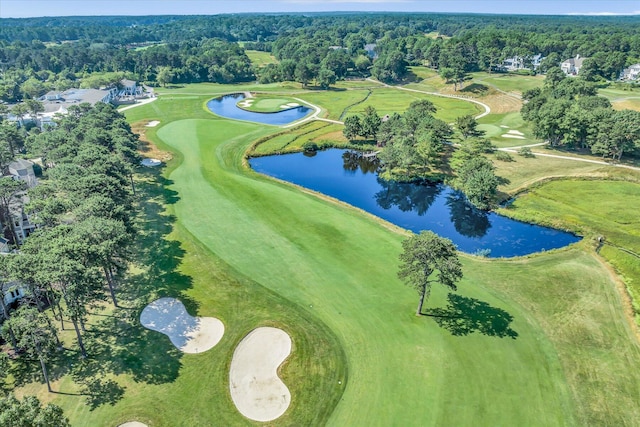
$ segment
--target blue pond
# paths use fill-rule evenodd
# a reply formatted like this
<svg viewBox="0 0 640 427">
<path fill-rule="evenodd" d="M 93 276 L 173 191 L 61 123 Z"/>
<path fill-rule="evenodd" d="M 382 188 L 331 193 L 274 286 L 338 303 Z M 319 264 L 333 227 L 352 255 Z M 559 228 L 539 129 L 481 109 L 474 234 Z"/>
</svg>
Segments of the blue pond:
<svg viewBox="0 0 640 427">
<path fill-rule="evenodd" d="M 490 251 L 487 256 L 494 257 L 513 257 L 563 247 L 579 240 L 577 236 L 566 232 L 513 220 L 495 213 L 478 210 L 468 203 L 462 193 L 442 184 L 437 185 L 402 183 L 381 180 L 376 174 L 377 164 L 347 150 L 331 149 L 312 155 L 301 153 L 255 158 L 250 160 L 251 167 L 258 172 L 300 185 L 346 202 L 399 226 L 417 233 L 422 230 L 430 230 L 453 241 L 462 252 L 473 253 Z"/>
<path fill-rule="evenodd" d="M 273 113 L 260 113 L 248 111 L 240 108 L 236 105 L 239 101 L 245 98 L 245 94 L 232 94 L 210 100 L 207 104 L 209 110 L 219 116 L 231 119 L 249 121 L 278 126 L 288 124 L 304 118 L 311 110 L 309 107 L 301 106 Z"/>
</svg>

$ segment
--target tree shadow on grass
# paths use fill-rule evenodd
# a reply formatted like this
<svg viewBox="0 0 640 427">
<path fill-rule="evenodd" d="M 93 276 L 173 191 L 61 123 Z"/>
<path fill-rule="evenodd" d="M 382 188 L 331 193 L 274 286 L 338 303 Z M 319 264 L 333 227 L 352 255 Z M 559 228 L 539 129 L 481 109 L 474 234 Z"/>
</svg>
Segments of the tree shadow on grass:
<svg viewBox="0 0 640 427">
<path fill-rule="evenodd" d="M 509 337 L 513 339 L 517 339 L 518 333 L 510 327 L 513 317 L 507 311 L 494 307 L 483 301 L 450 293 L 447 298 L 448 302 L 447 307 L 433 309 L 425 315 L 435 318 L 434 319 L 439 326 L 450 331 L 453 336 L 465 336 L 470 334 L 476 332 L 489 336 L 504 338 Z"/>
</svg>

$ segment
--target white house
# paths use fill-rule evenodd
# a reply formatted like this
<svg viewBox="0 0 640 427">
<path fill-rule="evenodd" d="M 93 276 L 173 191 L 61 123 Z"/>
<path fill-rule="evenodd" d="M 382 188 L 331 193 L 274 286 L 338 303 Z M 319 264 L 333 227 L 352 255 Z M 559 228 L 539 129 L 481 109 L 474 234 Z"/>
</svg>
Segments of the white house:
<svg viewBox="0 0 640 427">
<path fill-rule="evenodd" d="M 137 81 L 126 79 L 122 79 L 120 82 L 120 86 L 121 88 L 118 93 L 118 97 L 131 96 L 137 96 L 142 94 L 144 88 L 137 86 Z"/>
<path fill-rule="evenodd" d="M 631 66 L 622 70 L 620 77 L 621 80 L 630 80 L 628 81 L 637 80 L 640 76 L 640 63 Z"/>
<path fill-rule="evenodd" d="M 581 68 L 582 68 L 584 60 L 588 58 L 581 58 L 579 54 L 574 58 L 569 59 L 561 63 L 561 68 L 564 73 L 568 75 L 578 75 Z"/>
<path fill-rule="evenodd" d="M 514 71 L 526 69 L 531 69 L 535 70 L 539 67 L 540 63 L 543 58 L 541 54 L 537 54 L 529 58 L 522 57 L 517 55 L 513 57 L 505 59 L 502 64 L 502 68 L 507 71 Z"/>
</svg>

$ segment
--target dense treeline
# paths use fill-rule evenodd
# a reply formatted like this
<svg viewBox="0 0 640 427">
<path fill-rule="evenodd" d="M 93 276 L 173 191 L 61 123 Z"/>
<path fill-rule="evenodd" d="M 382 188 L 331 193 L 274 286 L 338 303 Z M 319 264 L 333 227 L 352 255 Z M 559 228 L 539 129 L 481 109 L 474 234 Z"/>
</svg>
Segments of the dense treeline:
<svg viewBox="0 0 640 427">
<path fill-rule="evenodd" d="M 58 125 L 41 132 L 31 133 L 24 142 L 30 155 L 42 157 L 47 177 L 28 191 L 28 203 L 22 207 L 39 227 L 23 242 L 18 251 L 0 258 L 0 281 L 19 283 L 26 295 L 17 311 L 3 310 L 2 337 L 20 354 L 25 354 L 25 362 L 38 361 L 49 390 L 48 362 L 56 359 L 62 348 L 53 324 L 55 318 L 64 330 L 64 322 L 70 322 L 76 335 L 76 344 L 82 357 L 87 357 L 83 336 L 89 310 L 109 299 L 114 306 L 118 306 L 117 291 L 118 283 L 130 259 L 130 246 L 135 233 L 132 220 L 134 187 L 132 176 L 134 167 L 138 164 L 137 138 L 122 115 L 110 105 L 99 103 L 95 107 L 85 104 L 69 107 L 69 114 L 58 120 Z M 0 198 L 4 204 L 20 205 L 25 202 L 23 185 L 6 176 L 0 179 Z M 47 304 L 51 309 L 50 313 L 43 312 Z M 0 384 L 7 371 L 3 369 Z"/>
<path fill-rule="evenodd" d="M 386 82 L 406 78 L 408 64 L 427 65 L 439 70 L 442 76 L 455 85 L 462 82 L 467 72 L 479 70 L 494 70 L 505 58 L 517 55 L 528 61 L 538 53 L 546 57 L 540 67 L 542 72 L 577 54 L 590 58 L 585 63 L 585 72 L 592 80 L 617 78 L 622 68 L 640 61 L 640 17 L 583 17 L 402 14 L 370 14 L 250 15 L 131 17 L 85 17 L 0 19 L 0 99 L 11 102 L 30 97 L 21 86 L 25 84 L 36 93 L 63 88 L 94 73 L 121 72 L 137 80 L 153 84 L 197 82 L 240 82 L 256 78 L 262 82 L 289 80 L 326 87 L 350 75 L 373 76 Z M 244 48 L 272 52 L 280 63 L 253 70 Z"/>
<path fill-rule="evenodd" d="M 547 74 L 543 87 L 527 91 L 522 96 L 525 101 L 521 112 L 524 119 L 533 123 L 535 135 L 539 138 L 548 140 L 552 146 L 560 146 L 589 149 L 592 153 L 619 161 L 623 154 L 640 150 L 640 112 L 631 110 L 615 111 L 607 98 L 597 96 L 597 86 L 583 78 L 569 78 L 558 68 L 551 68 Z"/>
</svg>

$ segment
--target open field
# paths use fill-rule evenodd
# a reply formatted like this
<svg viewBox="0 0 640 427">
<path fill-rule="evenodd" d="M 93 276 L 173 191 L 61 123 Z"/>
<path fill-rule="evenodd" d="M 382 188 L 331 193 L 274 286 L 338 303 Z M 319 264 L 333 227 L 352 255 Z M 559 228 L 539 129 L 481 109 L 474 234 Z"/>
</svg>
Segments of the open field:
<svg viewBox="0 0 640 427">
<path fill-rule="evenodd" d="M 275 57 L 274 57 L 268 52 L 259 51 L 251 50 L 245 50 L 245 52 L 249 58 L 251 62 L 254 67 L 259 68 L 264 67 L 265 65 L 278 63 Z"/>
<path fill-rule="evenodd" d="M 506 210 L 509 214 L 522 218 L 533 218 L 539 222 L 577 231 L 587 236 L 599 235 L 604 236 L 605 244 L 601 253 L 623 276 L 636 305 L 636 312 L 640 314 L 640 269 L 640 219 L 635 211 L 627 207 L 632 206 L 640 206 L 640 175 L 629 172 L 625 178 L 636 182 L 603 180 L 562 180 L 549 182 L 531 189 L 514 203 L 512 208 Z"/>
<path fill-rule="evenodd" d="M 114 379 L 124 390 L 111 404 L 87 405 L 82 395 L 48 395 L 40 384 L 30 384 L 21 389 L 60 404 L 76 426 L 111 426 L 135 418 L 154 426 L 197 425 L 256 425 L 236 412 L 229 394 L 228 371 L 234 348 L 250 330 L 260 325 L 283 328 L 293 339 L 292 353 L 279 374 L 292 393 L 291 406 L 273 425 L 387 426 L 462 425 L 633 425 L 640 417 L 640 349 L 626 315 L 616 280 L 586 240 L 570 248 L 513 260 L 490 260 L 462 255 L 464 274 L 459 293 L 450 298 L 441 288 L 435 288 L 426 310 L 438 309 L 442 316 L 414 316 L 417 293 L 400 282 L 396 275 L 401 243 L 406 233 L 359 210 L 255 173 L 242 166 L 246 151 L 256 140 L 280 133 L 282 129 L 222 119 L 207 112 L 203 105 L 223 85 L 194 85 L 178 89 L 166 89 L 157 101 L 125 112 L 130 123 L 160 120 L 160 126 L 145 129 L 145 136 L 161 150 L 172 151 L 173 159 L 163 171 L 144 171 L 139 174 L 141 216 L 140 259 L 122 293 L 127 309 L 92 318 L 89 331 L 96 334 L 88 350 L 94 355 L 87 362 L 106 379 Z M 225 324 L 225 336 L 214 349 L 199 355 L 181 355 L 165 337 L 142 328 L 136 320 L 143 306 L 163 295 L 182 299 L 191 315 L 217 317 Z M 339 133 L 339 125 L 311 121 L 267 140 L 266 144 L 293 145 Z M 519 159 L 508 174 L 512 187 L 526 185 L 531 176 L 567 172 L 568 164 L 538 159 Z M 396 89 L 376 89 L 358 108 L 373 104 L 379 113 L 404 111 L 416 96 Z M 460 101 L 429 97 L 435 103 L 443 100 L 441 118 L 475 113 L 477 106 Z M 298 87 L 287 95 L 308 100 L 335 115 L 339 109 L 325 103 L 334 93 L 300 92 Z M 67 375 L 53 387 L 73 394 L 79 389 Z M 516 124 L 518 119 L 507 115 L 487 120 L 487 125 Z M 544 210 L 551 216 L 565 208 L 560 205 Z M 355 104 L 366 91 L 350 91 Z M 341 105 L 350 105 L 348 96 L 338 91 Z M 286 94 L 283 86 L 271 85 L 268 90 Z M 612 208 L 626 210 L 632 204 L 613 204 Z M 228 91 L 239 92 L 252 85 L 241 85 Z M 576 166 L 575 173 L 595 171 Z M 628 222 L 626 213 L 617 217 Z"/>
</svg>

